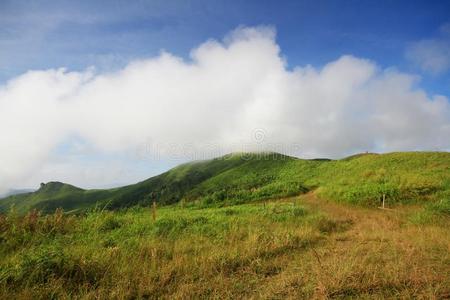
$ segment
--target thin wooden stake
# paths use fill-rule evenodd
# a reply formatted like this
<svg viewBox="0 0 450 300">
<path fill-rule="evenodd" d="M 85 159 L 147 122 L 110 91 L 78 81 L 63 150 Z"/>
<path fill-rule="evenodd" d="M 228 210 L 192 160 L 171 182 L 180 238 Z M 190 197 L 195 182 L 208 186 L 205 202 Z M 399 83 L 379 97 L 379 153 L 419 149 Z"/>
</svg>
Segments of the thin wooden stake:
<svg viewBox="0 0 450 300">
<path fill-rule="evenodd" d="M 154 222 L 156 219 L 156 201 L 153 201 L 152 208 L 152 216 Z"/>
<path fill-rule="evenodd" d="M 382 206 L 384 210 L 385 207 L 385 194 L 383 192 Z"/>
</svg>

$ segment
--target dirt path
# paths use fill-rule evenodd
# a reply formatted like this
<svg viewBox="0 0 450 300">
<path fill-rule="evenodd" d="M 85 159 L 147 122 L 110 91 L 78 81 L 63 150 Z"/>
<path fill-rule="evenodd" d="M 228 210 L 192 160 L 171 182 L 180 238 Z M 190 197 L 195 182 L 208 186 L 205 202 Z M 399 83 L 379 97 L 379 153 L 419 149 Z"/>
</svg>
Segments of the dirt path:
<svg viewBox="0 0 450 300">
<path fill-rule="evenodd" d="M 324 212 L 331 217 L 339 221 L 350 221 L 353 225 L 349 231 L 355 233 L 360 233 L 366 231 L 378 231 L 382 230 L 391 231 L 399 228 L 407 222 L 407 216 L 418 209 L 414 207 L 405 207 L 394 209 L 381 209 L 357 207 L 351 205 L 335 203 L 331 201 L 327 201 L 318 197 L 313 191 L 300 197 L 300 201 L 313 208 Z"/>
<path fill-rule="evenodd" d="M 450 230 L 442 226 L 428 225 L 416 225 L 411 223 L 407 217 L 418 208 L 410 207 L 403 207 L 392 210 L 384 210 L 372 208 L 363 208 L 330 202 L 319 198 L 313 193 L 309 193 L 300 197 L 300 202 L 312 208 L 323 212 L 333 220 L 350 225 L 329 234 L 325 243 L 316 249 L 320 262 L 320 267 L 317 272 L 319 284 L 317 298 L 343 298 L 376 294 L 380 297 L 412 297 L 435 299 L 437 294 L 445 297 L 450 296 Z"/>
</svg>

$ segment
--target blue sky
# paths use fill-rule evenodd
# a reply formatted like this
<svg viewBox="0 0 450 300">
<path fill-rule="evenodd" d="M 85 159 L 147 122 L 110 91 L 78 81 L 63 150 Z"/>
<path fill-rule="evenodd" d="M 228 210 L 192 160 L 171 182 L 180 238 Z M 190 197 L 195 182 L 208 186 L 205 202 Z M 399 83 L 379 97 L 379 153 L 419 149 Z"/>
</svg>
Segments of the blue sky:
<svg viewBox="0 0 450 300">
<path fill-rule="evenodd" d="M 450 94 L 449 75 L 429 78 L 404 57 L 408 46 L 417 41 L 438 36 L 440 26 L 450 21 L 450 3 L 446 1 L 231 1 L 134 1 L 56 1 L 2 1 L 0 3 L 0 55 L 0 81 L 5 81 L 30 69 L 41 69 L 63 67 L 80 70 L 92 65 L 107 69 L 122 66 L 132 59 L 157 55 L 161 49 L 166 49 L 175 54 L 186 57 L 191 48 L 210 38 L 220 38 L 237 26 L 274 25 L 277 30 L 277 40 L 290 65 L 309 65 L 320 66 L 344 54 L 349 54 L 374 60 L 383 67 L 395 66 L 400 69 L 420 74 L 431 92 Z"/>
<path fill-rule="evenodd" d="M 86 187 L 101 187 L 133 182 L 161 172 L 183 161 L 201 157 L 213 144 L 218 154 L 243 148 L 255 142 L 254 134 L 263 132 L 265 141 L 257 141 L 258 150 L 274 149 L 305 157 L 321 156 L 340 157 L 360 151 L 433 150 L 449 150 L 450 125 L 450 1 L 27 1 L 0 1 L 0 135 L 0 158 L 12 164 L 0 167 L 0 177 L 5 178 L 2 189 L 36 186 L 40 181 L 63 180 Z"/>
</svg>

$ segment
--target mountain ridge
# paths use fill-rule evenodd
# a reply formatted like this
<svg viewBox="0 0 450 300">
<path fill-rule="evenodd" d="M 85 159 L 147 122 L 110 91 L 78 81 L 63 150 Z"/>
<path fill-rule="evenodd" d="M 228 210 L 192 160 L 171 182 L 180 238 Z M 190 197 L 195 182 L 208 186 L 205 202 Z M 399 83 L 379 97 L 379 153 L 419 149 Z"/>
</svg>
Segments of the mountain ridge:
<svg viewBox="0 0 450 300">
<path fill-rule="evenodd" d="M 0 211 L 7 212 L 13 205 L 20 213 L 35 209 L 50 213 L 59 207 L 71 212 L 81 212 L 97 207 L 116 209 L 138 205 L 145 206 L 156 200 L 161 205 L 180 203 L 200 203 L 204 205 L 223 205 L 296 195 L 315 189 L 327 198 L 359 204 L 376 205 L 380 194 L 386 194 L 389 198 L 398 202 L 414 200 L 438 199 L 450 197 L 450 152 L 396 152 L 383 154 L 361 153 L 338 160 L 320 159 L 302 159 L 272 152 L 263 153 L 233 153 L 213 159 L 185 163 L 156 176 L 144 180 L 137 183 L 110 189 L 97 189 L 87 190 L 68 184 L 54 181 L 44 184 L 35 192 L 9 196 L 0 200 Z"/>
</svg>

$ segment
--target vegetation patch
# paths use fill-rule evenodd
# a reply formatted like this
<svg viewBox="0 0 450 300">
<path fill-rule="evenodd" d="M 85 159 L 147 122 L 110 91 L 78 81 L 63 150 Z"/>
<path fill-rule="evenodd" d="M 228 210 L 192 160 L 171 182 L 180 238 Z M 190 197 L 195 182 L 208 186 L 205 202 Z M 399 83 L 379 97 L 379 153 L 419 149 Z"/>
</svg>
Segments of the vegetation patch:
<svg viewBox="0 0 450 300">
<path fill-rule="evenodd" d="M 221 298 L 254 297 L 276 298 L 281 294 L 285 297 L 299 298 L 326 297 L 393 297 L 400 294 L 406 297 L 434 296 L 438 298 L 448 292 L 445 288 L 450 279 L 443 268 L 450 259 L 448 255 L 448 226 L 424 223 L 419 226 L 414 223 L 399 226 L 397 221 L 378 210 L 363 210 L 363 215 L 347 216 L 354 213 L 349 207 L 343 215 L 334 217 L 298 198 L 292 198 L 285 201 L 262 202 L 224 207 L 174 206 L 157 208 L 154 221 L 152 210 L 147 208 L 136 208 L 114 212 L 100 210 L 77 216 L 66 214 L 60 210 L 53 214 L 44 215 L 34 212 L 27 215 L 18 215 L 12 211 L 0 218 L 1 237 L 0 252 L 3 258 L 0 262 L 0 298 L 156 298 L 160 297 L 197 298 L 217 297 Z M 414 281 L 416 273 L 427 275 L 427 280 Z M 434 279 L 435 271 L 443 275 Z"/>
<path fill-rule="evenodd" d="M 136 206 L 149 206 L 155 201 L 160 205 L 169 205 L 178 203 L 182 206 L 221 207 L 293 196 L 316 190 L 322 197 L 341 202 L 374 207 L 380 206 L 383 197 L 388 205 L 419 203 L 429 203 L 447 199 L 450 195 L 450 154 L 434 152 L 402 152 L 404 153 L 372 154 L 357 155 L 343 160 L 309 160 L 299 159 L 275 153 L 246 153 L 230 155 L 211 160 L 184 164 L 165 173 L 136 184 L 109 190 L 84 190 L 65 184 L 53 182 L 43 185 L 37 192 L 11 196 L 0 201 L 0 211 L 7 212 L 13 204 L 19 213 L 23 214 L 33 209 L 37 209 L 45 213 L 52 212 L 60 206 L 68 212 L 79 214 L 95 208 L 114 210 Z"/>
</svg>

